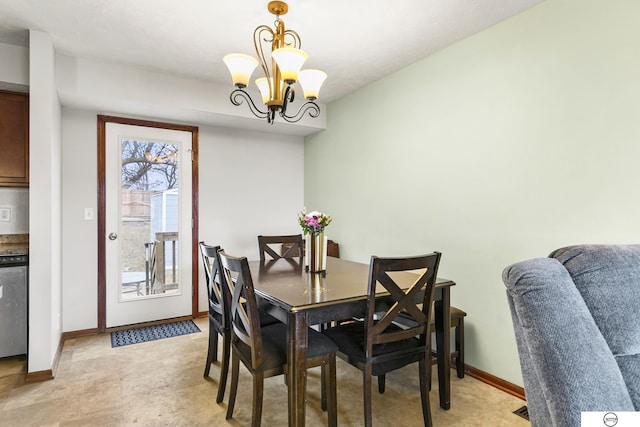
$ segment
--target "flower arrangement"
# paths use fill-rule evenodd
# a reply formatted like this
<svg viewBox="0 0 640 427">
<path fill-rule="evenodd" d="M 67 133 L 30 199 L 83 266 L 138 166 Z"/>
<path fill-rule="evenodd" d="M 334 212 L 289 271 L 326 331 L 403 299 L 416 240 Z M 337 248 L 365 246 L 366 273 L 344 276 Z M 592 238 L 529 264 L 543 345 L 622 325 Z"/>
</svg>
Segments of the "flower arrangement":
<svg viewBox="0 0 640 427">
<path fill-rule="evenodd" d="M 329 225 L 332 219 L 330 216 L 316 211 L 311 212 L 307 214 L 305 209 L 298 215 L 299 224 L 302 228 L 305 235 L 312 233 L 316 233 L 323 232 L 325 228 Z"/>
</svg>

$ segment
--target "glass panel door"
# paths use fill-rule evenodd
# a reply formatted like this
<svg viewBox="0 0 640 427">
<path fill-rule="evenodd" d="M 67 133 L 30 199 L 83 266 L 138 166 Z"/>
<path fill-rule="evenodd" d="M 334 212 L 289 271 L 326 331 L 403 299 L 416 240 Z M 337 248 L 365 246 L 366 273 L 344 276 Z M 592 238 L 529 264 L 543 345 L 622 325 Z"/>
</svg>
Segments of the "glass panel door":
<svg viewBox="0 0 640 427">
<path fill-rule="evenodd" d="M 150 321 L 190 314 L 191 300 L 191 255 L 189 250 L 191 237 L 191 180 L 190 132 L 108 123 L 106 141 L 107 269 L 107 327 Z"/>
</svg>

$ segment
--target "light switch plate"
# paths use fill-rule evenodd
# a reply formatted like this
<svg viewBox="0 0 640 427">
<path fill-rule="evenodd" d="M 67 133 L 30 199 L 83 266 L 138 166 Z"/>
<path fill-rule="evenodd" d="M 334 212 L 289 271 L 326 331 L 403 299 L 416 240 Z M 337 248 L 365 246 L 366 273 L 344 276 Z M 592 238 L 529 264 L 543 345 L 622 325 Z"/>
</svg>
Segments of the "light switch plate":
<svg viewBox="0 0 640 427">
<path fill-rule="evenodd" d="M 0 207 L 0 221 L 5 222 L 10 222 L 11 220 L 11 208 L 9 207 Z"/>
<path fill-rule="evenodd" d="M 94 218 L 94 212 L 93 208 L 84 208 L 84 219 L 87 220 L 93 220 Z"/>
</svg>

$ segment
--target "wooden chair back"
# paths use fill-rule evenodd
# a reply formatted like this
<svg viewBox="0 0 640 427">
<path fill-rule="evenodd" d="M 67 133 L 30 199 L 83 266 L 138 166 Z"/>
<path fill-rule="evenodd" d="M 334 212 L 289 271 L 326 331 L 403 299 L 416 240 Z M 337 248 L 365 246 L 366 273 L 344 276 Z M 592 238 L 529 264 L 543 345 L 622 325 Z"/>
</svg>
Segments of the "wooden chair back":
<svg viewBox="0 0 640 427">
<path fill-rule="evenodd" d="M 418 336 L 420 341 L 420 351 L 428 352 L 430 348 L 430 312 L 434 296 L 435 284 L 441 253 L 436 252 L 427 255 L 403 258 L 382 258 L 373 256 L 371 260 L 368 288 L 367 311 L 365 318 L 365 357 L 375 363 L 407 356 L 401 352 L 390 351 L 374 356 L 373 346 L 379 344 L 387 344 Z M 401 315 L 410 317 L 414 323 L 411 327 L 404 329 L 388 327 Z M 385 311 L 381 312 L 376 297 L 383 293 L 389 293 L 389 298 L 383 299 Z M 417 349 L 412 349 L 411 352 L 415 353 Z"/>
<path fill-rule="evenodd" d="M 218 320 L 223 327 L 229 327 L 229 322 L 227 313 L 229 297 L 225 289 L 224 282 L 224 278 L 221 272 L 220 265 L 220 261 L 218 253 L 220 246 L 211 246 L 202 241 L 199 243 L 205 275 L 208 297 L 209 314 Z"/>
<path fill-rule="evenodd" d="M 260 261 L 265 262 L 265 254 L 268 254 L 272 259 L 276 260 L 281 258 L 290 259 L 298 258 L 300 265 L 302 265 L 304 253 L 303 244 L 303 238 L 301 233 L 296 235 L 268 236 L 259 235 L 258 240 L 260 255 Z"/>
<path fill-rule="evenodd" d="M 262 339 L 260 318 L 255 295 L 254 287 L 248 262 L 246 257 L 235 257 L 227 254 L 221 250 L 219 254 L 222 270 L 230 296 L 230 322 L 232 333 L 232 341 L 239 340 L 250 348 L 252 368 L 257 369 L 262 365 L 264 358 L 262 346 Z"/>
</svg>

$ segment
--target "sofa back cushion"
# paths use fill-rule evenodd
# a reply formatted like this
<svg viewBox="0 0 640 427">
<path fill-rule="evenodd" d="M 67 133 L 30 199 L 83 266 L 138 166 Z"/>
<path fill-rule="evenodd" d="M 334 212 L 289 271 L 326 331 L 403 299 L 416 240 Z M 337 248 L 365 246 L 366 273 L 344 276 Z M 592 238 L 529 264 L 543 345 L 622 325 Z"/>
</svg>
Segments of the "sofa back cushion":
<svg viewBox="0 0 640 427">
<path fill-rule="evenodd" d="M 620 368 L 636 410 L 640 410 L 640 245 L 583 245 L 561 248 L 549 255 L 564 265 L 582 296 L 595 322 L 609 346 Z"/>
</svg>

